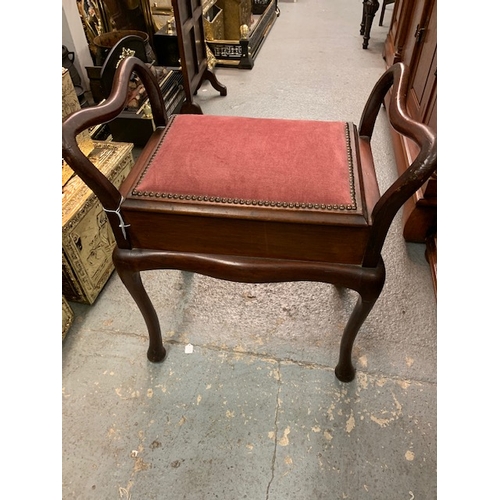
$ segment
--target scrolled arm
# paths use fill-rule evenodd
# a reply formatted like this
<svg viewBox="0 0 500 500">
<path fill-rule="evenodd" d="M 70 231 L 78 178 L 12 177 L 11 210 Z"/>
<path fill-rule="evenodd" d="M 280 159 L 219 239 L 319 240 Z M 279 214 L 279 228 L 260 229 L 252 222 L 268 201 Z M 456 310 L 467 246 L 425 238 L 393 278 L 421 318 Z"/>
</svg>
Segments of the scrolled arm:
<svg viewBox="0 0 500 500">
<path fill-rule="evenodd" d="M 375 86 L 367 102 L 360 121 L 359 130 L 359 135 L 371 139 L 375 122 L 382 103 L 388 90 L 393 87 L 388 110 L 388 115 L 391 126 L 399 133 L 413 140 L 420 148 L 418 155 L 407 169 L 384 193 L 374 207 L 372 214 L 373 225 L 372 232 L 363 264 L 369 267 L 377 265 L 385 238 L 396 213 L 403 205 L 426 181 L 437 169 L 437 137 L 430 127 L 411 118 L 407 111 L 406 102 L 409 84 L 409 68 L 402 63 L 397 63 L 389 68 L 379 80 Z"/>
<path fill-rule="evenodd" d="M 121 201 L 121 195 L 117 188 L 100 172 L 79 148 L 76 138 L 79 133 L 91 127 L 109 122 L 118 116 L 127 104 L 129 83 L 133 71 L 135 71 L 143 83 L 150 102 L 154 121 L 157 128 L 165 125 L 167 121 L 167 116 L 160 88 L 155 77 L 143 61 L 133 56 L 122 60 L 115 74 L 112 89 L 108 98 L 100 104 L 94 107 L 84 108 L 73 113 L 64 120 L 62 127 L 62 156 L 77 174 L 96 195 L 107 212 L 115 212 L 119 209 Z M 112 226 L 115 237 L 119 246 L 124 247 L 128 245 L 122 232 L 113 222 Z"/>
</svg>

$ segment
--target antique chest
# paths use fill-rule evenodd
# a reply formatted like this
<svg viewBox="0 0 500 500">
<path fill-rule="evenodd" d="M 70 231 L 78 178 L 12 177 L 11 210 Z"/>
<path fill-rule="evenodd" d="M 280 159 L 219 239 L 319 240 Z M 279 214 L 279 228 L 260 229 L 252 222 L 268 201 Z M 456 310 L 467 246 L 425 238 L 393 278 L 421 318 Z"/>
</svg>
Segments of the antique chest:
<svg viewBox="0 0 500 500">
<path fill-rule="evenodd" d="M 96 197 L 80 178 L 75 175 L 63 186 L 62 193 L 62 283 L 63 295 L 70 301 L 92 304 L 95 300 L 109 278 L 114 268 L 111 257 L 115 245 L 115 241 L 105 213 Z M 125 143 L 94 141 L 94 149 L 87 156 L 115 186 L 119 186 L 132 167 L 134 162 L 132 154 L 133 144 Z"/>
<path fill-rule="evenodd" d="M 64 340 L 73 322 L 74 318 L 74 313 L 64 296 L 62 296 L 62 340 Z"/>
</svg>

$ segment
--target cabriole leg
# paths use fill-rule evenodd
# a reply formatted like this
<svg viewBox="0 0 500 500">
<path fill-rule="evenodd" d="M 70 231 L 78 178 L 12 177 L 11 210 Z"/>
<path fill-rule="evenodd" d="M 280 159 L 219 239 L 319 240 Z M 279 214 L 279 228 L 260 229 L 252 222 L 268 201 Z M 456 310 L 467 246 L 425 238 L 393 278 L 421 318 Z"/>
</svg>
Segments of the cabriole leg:
<svg viewBox="0 0 500 500">
<path fill-rule="evenodd" d="M 364 282 L 357 289 L 359 296 L 357 302 L 344 330 L 341 341 L 339 356 L 339 360 L 335 370 L 336 377 L 343 382 L 351 382 L 355 377 L 355 369 L 352 363 L 352 351 L 355 339 L 360 329 L 376 302 L 383 288 L 385 280 L 385 266 L 381 259 L 379 265 L 373 269 L 373 273 L 364 277 Z"/>
<path fill-rule="evenodd" d="M 343 333 L 340 346 L 339 361 L 335 369 L 335 373 L 338 379 L 343 382 L 351 382 L 355 377 L 355 369 L 352 363 L 352 350 L 355 339 L 360 328 L 373 307 L 377 299 L 366 301 L 360 295 Z"/>
<path fill-rule="evenodd" d="M 117 267 L 117 271 L 122 281 L 136 303 L 140 310 L 146 323 L 149 335 L 149 347 L 147 353 L 147 358 L 152 362 L 160 362 L 164 360 L 166 356 L 166 350 L 163 345 L 160 326 L 156 311 L 143 285 L 139 271 L 119 270 Z"/>
</svg>

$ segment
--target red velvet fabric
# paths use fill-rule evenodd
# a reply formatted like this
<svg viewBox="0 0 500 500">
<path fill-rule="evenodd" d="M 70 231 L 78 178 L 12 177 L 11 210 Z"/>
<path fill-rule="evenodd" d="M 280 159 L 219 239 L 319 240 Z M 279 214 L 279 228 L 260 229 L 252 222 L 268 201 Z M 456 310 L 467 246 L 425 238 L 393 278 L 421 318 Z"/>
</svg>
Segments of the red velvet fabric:
<svg viewBox="0 0 500 500">
<path fill-rule="evenodd" d="M 247 200 L 334 205 L 354 203 L 351 192 L 352 174 L 349 165 L 346 138 L 346 124 L 342 122 L 308 121 L 198 115 L 177 115 L 165 134 L 157 150 L 135 188 L 141 192 L 217 197 Z"/>
</svg>

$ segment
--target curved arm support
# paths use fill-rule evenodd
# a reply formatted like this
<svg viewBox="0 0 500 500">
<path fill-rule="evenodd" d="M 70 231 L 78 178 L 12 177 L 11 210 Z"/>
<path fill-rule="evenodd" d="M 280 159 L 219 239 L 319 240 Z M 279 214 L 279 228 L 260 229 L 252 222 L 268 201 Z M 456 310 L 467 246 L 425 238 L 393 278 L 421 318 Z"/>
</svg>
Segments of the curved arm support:
<svg viewBox="0 0 500 500">
<path fill-rule="evenodd" d="M 166 126 L 167 117 L 162 95 L 157 80 L 145 64 L 139 59 L 132 56 L 123 60 L 115 74 L 111 94 L 104 102 L 96 106 L 79 110 L 67 117 L 63 123 L 62 130 L 62 153 L 63 157 L 71 167 L 97 196 L 105 209 L 109 212 L 118 211 L 121 201 L 121 194 L 106 177 L 93 164 L 79 148 L 76 138 L 78 134 L 90 127 L 111 121 L 118 116 L 125 107 L 128 100 L 128 82 L 134 70 L 143 83 L 150 102 L 156 128 Z M 129 244 L 119 224 L 123 224 L 118 217 L 113 217 L 110 221 L 117 244 L 123 248 L 128 248 Z"/>
<path fill-rule="evenodd" d="M 409 79 L 409 68 L 402 63 L 397 63 L 388 69 L 376 84 L 368 100 L 362 115 L 359 128 L 360 135 L 371 139 L 376 119 L 385 96 L 389 89 L 393 86 L 388 112 L 389 120 L 396 131 L 413 140 L 420 148 L 419 153 L 407 170 L 389 187 L 376 204 L 372 213 L 373 225 L 363 264 L 364 266 L 373 267 L 377 265 L 385 238 L 396 213 L 403 205 L 425 182 L 437 169 L 437 136 L 428 126 L 416 121 L 409 116 L 406 107 Z"/>
</svg>

